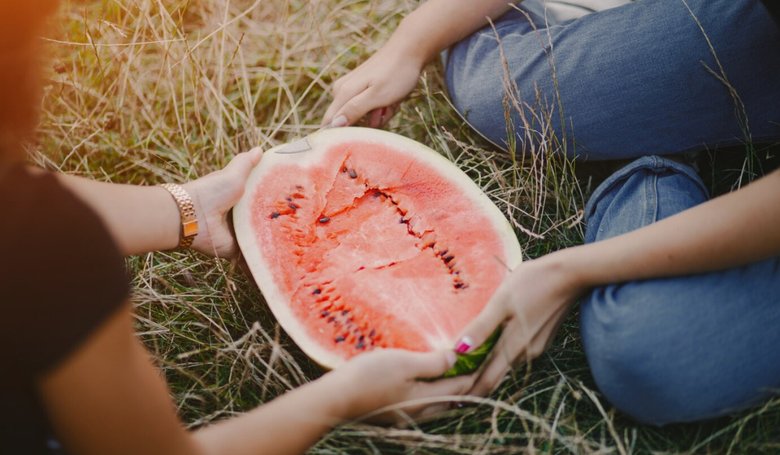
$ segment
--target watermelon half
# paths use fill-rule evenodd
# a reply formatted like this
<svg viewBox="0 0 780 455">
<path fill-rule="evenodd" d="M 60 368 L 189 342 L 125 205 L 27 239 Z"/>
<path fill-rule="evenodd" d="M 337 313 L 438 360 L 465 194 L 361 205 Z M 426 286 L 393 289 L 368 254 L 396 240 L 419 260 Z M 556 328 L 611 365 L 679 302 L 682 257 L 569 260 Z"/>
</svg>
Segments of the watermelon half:
<svg viewBox="0 0 780 455">
<path fill-rule="evenodd" d="M 301 141 L 269 149 L 248 179 L 245 194 L 234 209 L 234 224 L 239 246 L 263 295 L 281 325 L 306 354 L 324 367 L 333 368 L 355 355 L 379 347 L 424 351 L 452 347 L 460 330 L 481 311 L 510 269 L 521 261 L 521 252 L 516 236 L 501 212 L 469 177 L 448 160 L 420 143 L 385 131 L 355 127 L 328 129 L 311 135 Z"/>
</svg>

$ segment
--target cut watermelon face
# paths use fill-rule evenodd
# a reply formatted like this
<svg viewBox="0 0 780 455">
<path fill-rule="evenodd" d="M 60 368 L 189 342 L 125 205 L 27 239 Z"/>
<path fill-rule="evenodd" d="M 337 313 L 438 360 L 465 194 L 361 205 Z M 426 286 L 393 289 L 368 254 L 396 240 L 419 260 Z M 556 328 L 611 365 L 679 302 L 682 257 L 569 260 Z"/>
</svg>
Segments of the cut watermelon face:
<svg viewBox="0 0 780 455">
<path fill-rule="evenodd" d="M 249 178 L 244 196 L 234 210 L 234 223 L 239 244 L 254 277 L 278 321 L 305 353 L 322 365 L 331 369 L 353 356 L 377 348 L 397 348 L 423 352 L 452 346 L 458 333 L 481 311 L 510 269 L 521 261 L 520 247 L 513 232 L 503 215 L 470 179 L 452 163 L 425 146 L 401 136 L 379 130 L 359 128 L 340 128 L 321 131 L 298 143 L 268 150 Z"/>
</svg>

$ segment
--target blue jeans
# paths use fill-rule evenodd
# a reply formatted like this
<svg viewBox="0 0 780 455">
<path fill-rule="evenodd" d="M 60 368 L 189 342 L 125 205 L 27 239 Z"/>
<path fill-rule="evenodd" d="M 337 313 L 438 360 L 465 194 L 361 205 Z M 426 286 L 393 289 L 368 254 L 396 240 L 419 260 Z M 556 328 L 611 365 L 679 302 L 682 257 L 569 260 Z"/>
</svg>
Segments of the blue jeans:
<svg viewBox="0 0 780 455">
<path fill-rule="evenodd" d="M 616 284 L 595 289 L 581 301 L 581 331 L 585 350 L 595 382 L 602 393 L 614 406 L 641 422 L 659 425 L 716 417 L 757 404 L 771 396 L 780 394 L 780 257 L 720 272 Z M 596 189 L 586 208 L 586 242 L 596 242 L 637 229 L 706 201 L 709 195 L 692 167 L 656 156 L 647 156 L 637 160 L 612 175 Z"/>
<path fill-rule="evenodd" d="M 445 55 L 445 78 L 453 104 L 474 129 L 501 147 L 513 133 L 518 143 L 541 142 L 552 133 L 564 144 L 567 156 L 598 160 L 637 157 L 651 153 L 662 155 L 714 147 L 780 139 L 780 29 L 759 0 L 642 0 L 561 23 L 546 23 L 540 0 L 527 0 L 495 21 L 496 33 L 488 26 L 453 46 Z M 723 70 L 722 74 L 705 37 L 709 38 Z"/>
</svg>

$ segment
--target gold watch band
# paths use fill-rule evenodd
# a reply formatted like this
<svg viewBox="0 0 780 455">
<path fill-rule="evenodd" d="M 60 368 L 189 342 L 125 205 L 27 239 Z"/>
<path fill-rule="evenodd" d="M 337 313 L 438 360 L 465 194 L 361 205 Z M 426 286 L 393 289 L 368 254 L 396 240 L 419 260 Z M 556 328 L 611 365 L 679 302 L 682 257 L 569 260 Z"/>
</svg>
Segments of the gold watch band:
<svg viewBox="0 0 780 455">
<path fill-rule="evenodd" d="M 188 192 L 182 186 L 171 183 L 159 185 L 168 191 L 176 202 L 180 213 L 181 225 L 179 244 L 179 248 L 186 248 L 190 247 L 195 237 L 198 233 L 198 221 L 196 215 L 193 201 Z"/>
</svg>

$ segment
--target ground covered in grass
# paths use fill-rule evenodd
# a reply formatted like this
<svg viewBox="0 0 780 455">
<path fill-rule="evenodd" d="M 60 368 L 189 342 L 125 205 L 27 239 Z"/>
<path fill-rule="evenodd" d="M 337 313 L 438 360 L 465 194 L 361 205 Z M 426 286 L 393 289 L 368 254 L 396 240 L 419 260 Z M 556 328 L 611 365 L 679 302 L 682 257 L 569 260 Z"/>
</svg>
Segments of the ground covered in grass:
<svg viewBox="0 0 780 455">
<path fill-rule="evenodd" d="M 270 147 L 315 130 L 329 101 L 329 84 L 376 50 L 402 16 L 417 4 L 403 0 L 334 0 L 314 1 L 248 0 L 200 1 L 95 0 L 64 3 L 46 38 L 49 61 L 39 142 L 33 146 L 33 160 L 43 167 L 112 182 L 150 184 L 191 179 L 223 167 L 233 155 L 256 145 Z M 310 453 L 476 453 L 562 452 L 589 453 L 680 452 L 751 453 L 780 451 L 780 400 L 730 418 L 702 424 L 673 426 L 661 429 L 641 426 L 613 411 L 595 389 L 580 345 L 576 309 L 566 321 L 550 350 L 533 364 L 510 375 L 492 396 L 451 412 L 434 421 L 397 430 L 353 422 L 333 431 L 312 448 Z M 322 374 L 317 366 L 308 360 L 277 325 L 252 281 L 234 264 L 186 252 L 166 252 L 130 258 L 127 263 L 133 279 L 138 334 L 155 355 L 169 382 L 181 417 L 193 427 L 248 410 Z M 465 169 L 512 221 L 528 259 L 582 241 L 582 209 L 586 197 L 604 173 L 600 166 L 576 165 L 550 156 L 558 147 L 555 137 L 527 147 L 524 154 L 498 151 L 469 130 L 449 105 L 442 89 L 440 68 L 432 65 L 389 129 L 429 145 Z M 736 150 L 738 158 L 709 160 L 708 177 L 714 187 L 726 188 L 757 173 L 766 151 L 761 150 L 743 167 L 745 150 Z"/>
</svg>

